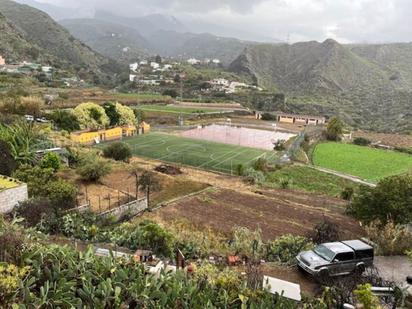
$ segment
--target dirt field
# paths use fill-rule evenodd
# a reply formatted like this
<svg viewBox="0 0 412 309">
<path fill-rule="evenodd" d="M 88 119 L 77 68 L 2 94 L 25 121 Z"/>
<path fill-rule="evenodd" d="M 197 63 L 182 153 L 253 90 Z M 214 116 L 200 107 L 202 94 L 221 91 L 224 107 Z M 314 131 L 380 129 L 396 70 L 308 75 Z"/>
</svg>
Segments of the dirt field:
<svg viewBox="0 0 412 309">
<path fill-rule="evenodd" d="M 291 190 L 277 190 L 263 191 L 258 194 L 247 194 L 225 189 L 215 189 L 196 196 L 183 199 L 157 211 L 154 215 L 166 221 L 183 218 L 190 220 L 193 224 L 212 228 L 227 235 L 236 226 L 244 226 L 252 229 L 261 228 L 264 239 L 269 240 L 285 234 L 306 235 L 311 232 L 314 226 L 324 218 L 337 224 L 344 238 L 351 238 L 363 235 L 363 231 L 358 222 L 344 215 L 344 205 L 341 200 L 307 193 L 296 192 Z"/>
<path fill-rule="evenodd" d="M 354 138 L 359 137 L 364 137 L 369 139 L 373 142 L 379 142 L 385 145 L 387 145 L 395 147 L 412 147 L 412 135 L 391 134 L 379 133 L 373 133 L 358 131 L 359 132 L 354 132 L 353 136 Z"/>
</svg>

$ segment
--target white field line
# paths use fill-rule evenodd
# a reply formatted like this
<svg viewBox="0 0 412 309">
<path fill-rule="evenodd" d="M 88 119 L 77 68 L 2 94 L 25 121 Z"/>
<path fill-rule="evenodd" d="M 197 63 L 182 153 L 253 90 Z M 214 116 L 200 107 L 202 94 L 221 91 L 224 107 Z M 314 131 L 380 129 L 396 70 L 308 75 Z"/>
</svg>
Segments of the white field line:
<svg viewBox="0 0 412 309">
<path fill-rule="evenodd" d="M 234 149 L 234 150 L 223 153 L 225 154 L 219 155 L 216 159 L 212 153 L 210 156 L 211 160 L 207 161 L 197 167 L 201 167 L 200 168 L 206 165 L 210 164 L 215 161 L 219 160 L 229 155 L 229 156 L 236 152 L 238 152 L 238 149 Z M 214 166 L 215 165 L 211 166 L 214 167 Z"/>
</svg>

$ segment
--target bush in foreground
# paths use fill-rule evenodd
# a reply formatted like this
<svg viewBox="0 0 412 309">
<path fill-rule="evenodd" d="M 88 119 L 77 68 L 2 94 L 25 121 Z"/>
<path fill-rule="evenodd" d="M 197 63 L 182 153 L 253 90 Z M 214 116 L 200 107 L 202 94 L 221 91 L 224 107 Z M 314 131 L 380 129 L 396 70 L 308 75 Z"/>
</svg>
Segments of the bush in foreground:
<svg viewBox="0 0 412 309">
<path fill-rule="evenodd" d="M 115 142 L 108 145 L 104 148 L 103 153 L 104 157 L 113 159 L 117 161 L 123 161 L 127 162 L 132 156 L 132 151 L 131 147 L 127 144 L 123 142 Z"/>
<path fill-rule="evenodd" d="M 296 261 L 295 257 L 302 251 L 309 250 L 313 248 L 313 243 L 306 238 L 301 236 L 288 235 L 284 235 L 267 244 L 267 260 L 271 262 L 275 262 L 287 266 L 292 266 L 296 265 Z"/>
<path fill-rule="evenodd" d="M 82 180 L 87 181 L 93 182 L 97 182 L 103 177 L 110 173 L 111 169 L 109 163 L 103 160 L 94 154 L 89 154 L 82 158 L 79 165 L 77 169 L 77 173 L 81 176 Z"/>
</svg>

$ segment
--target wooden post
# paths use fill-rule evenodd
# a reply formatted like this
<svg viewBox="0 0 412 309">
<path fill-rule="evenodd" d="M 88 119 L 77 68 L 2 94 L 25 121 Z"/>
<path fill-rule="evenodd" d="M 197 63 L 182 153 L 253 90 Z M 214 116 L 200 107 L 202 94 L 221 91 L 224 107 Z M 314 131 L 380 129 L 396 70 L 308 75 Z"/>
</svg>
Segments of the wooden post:
<svg viewBox="0 0 412 309">
<path fill-rule="evenodd" d="M 111 210 L 111 197 L 109 192 L 108 197 L 109 210 Z"/>
<path fill-rule="evenodd" d="M 88 199 L 88 195 L 87 184 L 85 187 L 86 203 L 87 203 Z"/>
<path fill-rule="evenodd" d="M 99 213 L 101 213 L 101 198 L 99 194 Z"/>
<path fill-rule="evenodd" d="M 120 192 L 118 189 L 118 207 L 120 207 Z"/>
</svg>

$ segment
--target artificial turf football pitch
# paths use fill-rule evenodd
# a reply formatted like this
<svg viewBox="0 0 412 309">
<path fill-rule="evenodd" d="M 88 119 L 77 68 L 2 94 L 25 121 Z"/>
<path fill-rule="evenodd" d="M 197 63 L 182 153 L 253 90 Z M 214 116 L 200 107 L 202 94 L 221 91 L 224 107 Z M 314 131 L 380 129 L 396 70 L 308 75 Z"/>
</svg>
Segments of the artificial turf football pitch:
<svg viewBox="0 0 412 309">
<path fill-rule="evenodd" d="M 122 141 L 130 145 L 134 155 L 160 160 L 165 162 L 178 163 L 193 166 L 199 168 L 232 174 L 235 174 L 236 168 L 241 163 L 245 168 L 251 163 L 261 157 L 271 160 L 275 160 L 278 155 L 276 152 L 234 145 L 218 143 L 202 140 L 187 138 L 161 133 L 148 133 L 150 134 L 140 135 L 134 137 L 124 138 Z"/>
</svg>

